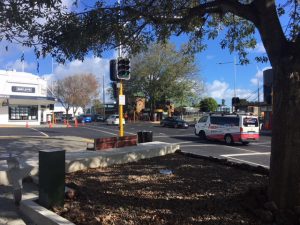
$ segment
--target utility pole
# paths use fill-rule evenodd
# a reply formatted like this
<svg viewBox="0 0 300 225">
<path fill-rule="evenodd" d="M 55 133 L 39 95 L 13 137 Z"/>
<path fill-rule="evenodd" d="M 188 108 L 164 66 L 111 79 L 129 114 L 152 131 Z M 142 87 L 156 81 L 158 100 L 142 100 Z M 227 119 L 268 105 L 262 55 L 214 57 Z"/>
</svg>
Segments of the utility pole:
<svg viewBox="0 0 300 225">
<path fill-rule="evenodd" d="M 105 105 L 106 107 L 105 102 L 105 86 L 104 81 L 105 83 L 105 77 L 103 73 L 103 119 L 105 119 L 105 107 L 106 109 Z"/>
<path fill-rule="evenodd" d="M 124 105 L 120 104 L 120 96 L 124 95 L 123 94 L 123 82 L 121 78 L 120 80 L 119 97 L 118 95 L 119 99 L 119 136 L 122 137 L 124 136 L 123 117 L 123 106 Z M 118 49 L 118 58 L 121 58 L 122 56 L 122 46 L 121 41 L 120 41 Z M 118 4 L 120 7 L 121 8 L 121 0 L 118 0 Z M 120 12 L 119 12 L 121 15 L 121 9 Z"/>
</svg>

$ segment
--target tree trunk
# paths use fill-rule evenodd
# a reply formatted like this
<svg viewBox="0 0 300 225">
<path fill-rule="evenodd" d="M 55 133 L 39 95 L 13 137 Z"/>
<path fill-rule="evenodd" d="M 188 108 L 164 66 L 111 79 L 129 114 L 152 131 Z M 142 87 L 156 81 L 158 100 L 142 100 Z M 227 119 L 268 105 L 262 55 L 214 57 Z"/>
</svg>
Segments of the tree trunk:
<svg viewBox="0 0 300 225">
<path fill-rule="evenodd" d="M 294 209 L 295 206 L 300 206 L 300 68 L 299 70 L 300 62 L 299 56 L 293 57 L 289 57 L 281 58 L 280 63 L 273 67 L 274 78 L 273 87 L 273 116 L 272 139 L 272 146 L 270 170 L 270 181 L 269 190 L 270 198 L 276 202 L 279 208 L 283 209 L 285 208 Z"/>
</svg>

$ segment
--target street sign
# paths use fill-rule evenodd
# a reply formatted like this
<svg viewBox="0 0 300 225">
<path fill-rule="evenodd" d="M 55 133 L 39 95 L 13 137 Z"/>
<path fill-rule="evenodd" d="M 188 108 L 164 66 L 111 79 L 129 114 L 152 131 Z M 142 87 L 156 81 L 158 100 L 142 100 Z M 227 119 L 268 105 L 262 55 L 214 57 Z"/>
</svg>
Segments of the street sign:
<svg viewBox="0 0 300 225">
<path fill-rule="evenodd" d="M 119 105 L 125 105 L 125 95 L 119 95 Z"/>
</svg>

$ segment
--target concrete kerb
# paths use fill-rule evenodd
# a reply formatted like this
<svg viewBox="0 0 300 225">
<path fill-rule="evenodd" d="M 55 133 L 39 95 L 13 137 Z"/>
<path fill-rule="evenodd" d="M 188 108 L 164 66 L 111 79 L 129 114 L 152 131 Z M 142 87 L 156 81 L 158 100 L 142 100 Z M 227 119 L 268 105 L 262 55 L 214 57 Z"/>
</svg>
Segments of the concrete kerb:
<svg viewBox="0 0 300 225">
<path fill-rule="evenodd" d="M 66 154 L 66 165 L 65 169 L 66 173 L 69 173 L 90 168 L 105 167 L 115 164 L 120 164 L 137 161 L 141 159 L 150 158 L 164 155 L 173 153 L 179 150 L 180 146 L 176 144 L 172 144 L 161 142 L 149 142 L 147 143 L 142 143 L 135 146 L 126 147 L 113 149 L 109 151 L 90 151 L 68 152 Z M 38 196 L 35 196 L 28 199 L 21 201 L 20 206 L 20 210 L 22 214 L 23 214 L 34 223 L 38 224 L 49 225 L 72 225 L 73 223 L 59 216 L 53 212 L 37 204 L 36 200 Z"/>
</svg>

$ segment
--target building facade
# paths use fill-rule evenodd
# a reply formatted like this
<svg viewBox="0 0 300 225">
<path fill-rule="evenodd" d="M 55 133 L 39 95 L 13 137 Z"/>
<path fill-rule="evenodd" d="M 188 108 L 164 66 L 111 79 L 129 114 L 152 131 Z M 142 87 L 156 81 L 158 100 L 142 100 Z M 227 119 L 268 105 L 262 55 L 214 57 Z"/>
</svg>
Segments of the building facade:
<svg viewBox="0 0 300 225">
<path fill-rule="evenodd" d="M 42 123 L 47 122 L 47 116 L 50 112 L 50 108 L 52 109 L 54 103 L 56 102 L 54 97 L 48 96 L 48 89 L 46 80 L 38 76 L 29 73 L 21 72 L 0 70 L 0 125 L 38 125 Z"/>
</svg>

